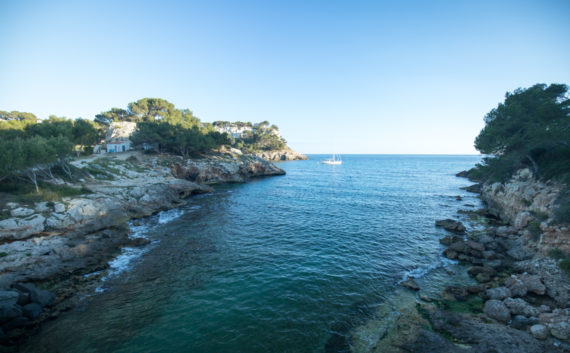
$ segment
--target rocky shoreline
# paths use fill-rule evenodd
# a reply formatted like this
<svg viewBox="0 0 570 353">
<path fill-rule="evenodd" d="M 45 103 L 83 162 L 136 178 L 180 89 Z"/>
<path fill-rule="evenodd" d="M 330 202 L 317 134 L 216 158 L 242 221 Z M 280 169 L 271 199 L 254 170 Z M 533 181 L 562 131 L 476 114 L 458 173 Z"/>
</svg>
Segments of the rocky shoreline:
<svg viewBox="0 0 570 353">
<path fill-rule="evenodd" d="M 358 352 L 570 352 L 570 283 L 568 273 L 561 269 L 557 260 L 548 256 L 554 251 L 568 254 L 570 235 L 567 224 L 556 224 L 553 219 L 556 198 L 561 189 L 561 185 L 536 181 L 529 170 L 521 170 L 507 183 L 475 184 L 464 190 L 477 193 L 486 206 L 482 209 L 459 209 L 457 219 L 436 220 L 435 225 L 446 230 L 448 234 L 438 240 L 446 247 L 443 256 L 459 263 L 446 269 L 440 269 L 438 290 L 433 291 L 434 279 L 408 279 L 403 281 L 392 298 L 381 305 L 376 317 L 353 333 L 353 350 Z M 461 280 L 462 273 L 469 276 Z M 459 173 L 463 178 L 467 173 Z"/>
<path fill-rule="evenodd" d="M 7 203 L 3 211 L 8 217 L 0 221 L 0 344 L 6 349 L 17 349 L 17 344 L 37 330 L 43 321 L 52 319 L 77 304 L 79 294 L 92 292 L 108 266 L 108 262 L 120 253 L 120 249 L 125 246 L 144 246 L 148 240 L 129 237 L 128 220 L 144 217 L 185 204 L 185 199 L 195 194 L 214 192 L 211 185 L 217 184 L 243 182 L 251 178 L 286 174 L 271 163 L 256 156 L 243 154 L 235 149 L 203 154 L 199 158 L 185 159 L 170 155 L 150 155 L 134 152 L 94 157 L 71 162 L 87 175 L 76 188 L 83 188 L 90 191 L 77 197 L 64 197 L 60 202 L 40 202 L 33 204 Z"/>
</svg>

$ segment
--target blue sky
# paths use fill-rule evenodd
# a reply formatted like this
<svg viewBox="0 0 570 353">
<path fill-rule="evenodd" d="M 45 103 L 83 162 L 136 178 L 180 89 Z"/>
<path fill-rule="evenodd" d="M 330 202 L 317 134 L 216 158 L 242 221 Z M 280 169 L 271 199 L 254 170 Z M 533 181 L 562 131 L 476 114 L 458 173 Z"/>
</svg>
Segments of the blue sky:
<svg viewBox="0 0 570 353">
<path fill-rule="evenodd" d="M 125 108 L 128 103 L 144 97 L 166 98 L 180 108 L 189 108 L 204 121 L 225 120 L 258 121 L 267 120 L 278 125 L 291 146 L 302 153 L 433 153 L 459 154 L 474 153 L 473 140 L 483 126 L 483 116 L 503 100 L 505 92 L 539 83 L 570 83 L 570 1 L 263 1 L 20 1 L 0 0 L 0 110 L 30 111 L 43 119 L 49 115 L 89 118 L 112 107 Z"/>
</svg>

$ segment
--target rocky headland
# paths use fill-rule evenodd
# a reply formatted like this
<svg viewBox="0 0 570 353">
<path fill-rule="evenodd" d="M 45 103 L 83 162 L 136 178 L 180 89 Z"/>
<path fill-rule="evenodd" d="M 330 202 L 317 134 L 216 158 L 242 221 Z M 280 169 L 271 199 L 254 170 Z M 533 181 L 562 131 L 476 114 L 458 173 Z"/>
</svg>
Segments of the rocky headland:
<svg viewBox="0 0 570 353">
<path fill-rule="evenodd" d="M 129 237 L 128 220 L 140 218 L 183 205 L 190 195 L 213 192 L 212 184 L 243 182 L 254 177 L 281 175 L 286 173 L 269 162 L 256 156 L 243 154 L 238 150 L 231 149 L 202 154 L 199 158 L 187 159 L 170 155 L 149 155 L 138 152 L 105 155 L 76 160 L 71 163 L 85 176 L 78 183 L 67 185 L 85 190 L 84 194 L 74 197 L 67 197 L 55 202 L 20 203 L 10 202 L 3 205 L 2 213 L 4 217 L 0 221 L 0 341 L 5 345 L 14 345 L 24 336 L 30 334 L 42 321 L 56 317 L 73 305 L 72 297 L 82 288 L 101 277 L 109 261 L 117 255 L 123 246 L 144 246 L 148 240 Z"/>
<path fill-rule="evenodd" d="M 570 228 L 568 222 L 555 221 L 556 201 L 564 186 L 554 182 L 538 181 L 529 169 L 521 169 L 508 182 L 475 184 L 465 190 L 478 193 L 485 207 L 481 209 L 459 209 L 457 219 L 437 220 L 435 224 L 449 233 L 439 240 L 445 248 L 442 255 L 458 262 L 455 269 L 439 270 L 443 275 L 438 279 L 440 288 L 435 291 L 425 281 L 409 278 L 402 282 L 394 297 L 381 305 L 377 317 L 385 316 L 392 318 L 371 320 L 353 334 L 354 351 L 362 352 L 570 352 L 570 278 L 561 261 L 569 254 Z M 459 279 L 464 272 L 467 278 Z M 465 172 L 457 176 L 466 176 Z"/>
<path fill-rule="evenodd" d="M 286 146 L 284 148 L 279 150 L 265 151 L 261 151 L 256 153 L 257 156 L 266 160 L 271 161 L 281 161 L 304 160 L 308 160 L 308 157 L 293 150 Z"/>
</svg>

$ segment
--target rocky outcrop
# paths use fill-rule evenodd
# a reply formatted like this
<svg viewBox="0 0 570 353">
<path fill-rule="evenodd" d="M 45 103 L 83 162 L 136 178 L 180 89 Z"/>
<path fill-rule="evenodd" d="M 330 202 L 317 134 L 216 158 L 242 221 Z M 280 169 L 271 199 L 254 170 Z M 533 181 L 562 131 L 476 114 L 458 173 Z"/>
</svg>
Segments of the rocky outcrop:
<svg viewBox="0 0 570 353">
<path fill-rule="evenodd" d="M 570 254 L 570 229 L 568 224 L 556 224 L 552 222 L 556 200 L 564 186 L 553 182 L 543 182 L 535 179 L 530 169 L 521 169 L 506 183 L 495 183 L 482 185 L 481 198 L 486 203 L 489 213 L 512 225 L 515 231 L 522 231 L 527 238 L 534 237 L 534 244 L 529 244 L 535 247 L 538 252 L 545 254 L 554 248 Z"/>
<path fill-rule="evenodd" d="M 174 161 L 172 165 L 172 173 L 175 177 L 192 181 L 197 183 L 210 184 L 238 182 L 243 182 L 250 178 L 264 176 L 283 175 L 285 172 L 271 163 L 259 157 L 250 155 L 213 155 L 206 158 Z"/>
<path fill-rule="evenodd" d="M 264 159 L 268 161 L 280 161 L 303 160 L 308 160 L 307 156 L 298 153 L 288 147 L 281 150 L 265 151 L 261 151 L 256 153 L 257 156 Z"/>
</svg>

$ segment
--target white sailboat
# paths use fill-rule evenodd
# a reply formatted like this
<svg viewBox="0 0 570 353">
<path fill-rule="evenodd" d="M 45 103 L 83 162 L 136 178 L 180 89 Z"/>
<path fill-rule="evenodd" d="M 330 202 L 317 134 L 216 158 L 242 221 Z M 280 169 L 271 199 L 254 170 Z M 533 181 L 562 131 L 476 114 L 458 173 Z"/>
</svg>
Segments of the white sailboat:
<svg viewBox="0 0 570 353">
<path fill-rule="evenodd" d="M 333 153 L 332 158 L 331 158 L 324 160 L 321 161 L 322 164 L 335 165 L 341 165 L 342 163 L 342 161 L 340 157 L 337 158 L 335 153 Z"/>
</svg>

